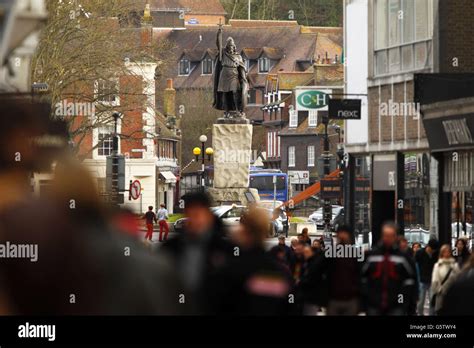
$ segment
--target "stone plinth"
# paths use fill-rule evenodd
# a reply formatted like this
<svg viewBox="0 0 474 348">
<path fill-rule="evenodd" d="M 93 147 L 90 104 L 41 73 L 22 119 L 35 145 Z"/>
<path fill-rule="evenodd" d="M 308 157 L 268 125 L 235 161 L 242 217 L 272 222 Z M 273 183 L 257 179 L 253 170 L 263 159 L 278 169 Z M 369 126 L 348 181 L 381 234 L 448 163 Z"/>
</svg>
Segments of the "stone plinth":
<svg viewBox="0 0 474 348">
<path fill-rule="evenodd" d="M 214 187 L 209 191 L 216 203 L 230 203 L 247 204 L 249 195 L 254 197 L 254 199 L 259 199 L 256 190 L 249 190 L 249 177 L 252 137 L 253 129 L 252 125 L 245 123 L 240 123 L 228 122 L 224 123 L 214 124 L 213 129 L 214 171 Z"/>
<path fill-rule="evenodd" d="M 253 127 L 248 124 L 214 124 L 213 129 L 214 168 L 214 188 L 248 188 L 249 184 L 249 176 L 252 136 Z"/>
</svg>

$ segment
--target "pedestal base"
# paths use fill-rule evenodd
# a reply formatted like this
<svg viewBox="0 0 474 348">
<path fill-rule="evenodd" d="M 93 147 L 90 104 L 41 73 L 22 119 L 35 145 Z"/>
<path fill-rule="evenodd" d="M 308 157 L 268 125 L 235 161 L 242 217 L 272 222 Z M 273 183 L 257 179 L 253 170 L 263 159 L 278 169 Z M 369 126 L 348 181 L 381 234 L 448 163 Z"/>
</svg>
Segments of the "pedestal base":
<svg viewBox="0 0 474 348">
<path fill-rule="evenodd" d="M 236 188 L 241 189 L 247 189 L 249 186 L 249 173 L 251 156 L 252 134 L 253 126 L 248 124 L 227 124 L 213 124 L 213 131 L 214 167 L 214 188 L 221 189 L 232 189 Z"/>
</svg>

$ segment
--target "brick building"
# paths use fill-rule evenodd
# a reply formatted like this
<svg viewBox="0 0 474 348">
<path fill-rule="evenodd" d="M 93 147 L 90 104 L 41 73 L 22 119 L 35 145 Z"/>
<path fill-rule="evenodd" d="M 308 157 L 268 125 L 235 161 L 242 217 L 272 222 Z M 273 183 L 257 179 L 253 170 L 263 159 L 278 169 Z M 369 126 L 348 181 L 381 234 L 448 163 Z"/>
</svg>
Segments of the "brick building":
<svg viewBox="0 0 474 348">
<path fill-rule="evenodd" d="M 321 118 L 328 115 L 328 106 L 329 98 L 333 97 L 338 98 L 343 91 L 343 65 L 331 59 L 331 64 L 316 62 L 313 67 L 313 77 L 309 83 L 297 86 L 293 89 L 288 102 L 289 106 L 285 111 L 286 121 L 278 133 L 279 143 L 280 169 L 289 174 L 291 197 L 303 191 L 321 179 L 324 175 L 322 156 L 324 144 L 324 126 Z M 331 121 L 328 129 L 331 158 L 331 171 L 335 170 L 337 148 L 343 137 L 343 127 L 336 122 Z M 308 106 L 303 103 L 304 95 L 309 93 L 321 93 L 321 104 Z"/>
<path fill-rule="evenodd" d="M 169 100 L 164 114 L 157 113 L 155 107 L 155 82 L 154 77 L 157 63 L 126 63 L 131 75 L 121 76 L 113 81 L 98 81 L 90 89 L 91 93 L 107 96 L 103 100 L 99 100 L 99 104 L 120 110 L 126 105 L 126 110 L 120 111 L 117 130 L 120 136 L 119 145 L 119 154 L 125 155 L 125 178 L 126 190 L 130 181 L 139 180 L 142 186 L 141 197 L 135 201 L 129 201 L 126 193 L 124 206 L 129 208 L 138 213 L 145 212 L 149 205 L 156 207 L 163 202 L 172 213 L 176 200 L 176 184 L 178 172 L 179 147 L 180 137 L 175 126 L 168 122 L 174 111 L 173 95 L 174 91 L 170 80 L 168 88 L 161 92 Z M 94 119 L 95 115 L 80 115 L 75 117 L 72 131 L 89 123 L 84 119 L 92 117 L 91 124 L 95 126 L 80 133 L 73 139 L 79 146 L 78 151 L 80 157 L 97 181 L 99 193 L 103 195 L 107 195 L 106 182 L 106 157 L 112 154 L 113 146 L 114 121 L 112 117 L 108 117 L 102 113 L 100 122 Z"/>
<path fill-rule="evenodd" d="M 409 238 L 418 232 L 425 243 L 431 234 L 444 240 L 449 230 L 441 230 L 439 219 L 442 212 L 439 207 L 438 172 L 438 160 L 431 154 L 418 104 L 415 98 L 415 73 L 471 72 L 473 59 L 468 53 L 470 47 L 465 38 L 472 34 L 472 26 L 464 22 L 474 9 L 472 2 L 461 0 L 448 1 L 440 0 L 394 1 L 390 0 L 359 0 L 355 2 L 345 1 L 346 13 L 346 35 L 367 22 L 350 20 L 356 6 L 368 20 L 366 38 L 361 30 L 361 38 L 367 41 L 367 63 L 357 61 L 358 44 L 346 37 L 347 75 L 346 93 L 356 90 L 367 90 L 367 115 L 362 121 L 351 121 L 346 124 L 348 133 L 359 128 L 367 138 L 349 137 L 346 148 L 350 155 L 349 166 L 351 181 L 348 197 L 347 218 L 354 225 L 370 225 L 366 229 L 372 231 L 374 242 L 378 239 L 380 225 L 386 219 L 395 219 Z M 371 185 L 370 202 L 362 202 L 360 211 L 355 188 L 357 179 L 370 180 Z M 353 84 L 365 71 L 367 75 L 367 85 L 362 83 L 357 87 Z M 358 63 L 351 66 L 351 61 Z"/>
</svg>

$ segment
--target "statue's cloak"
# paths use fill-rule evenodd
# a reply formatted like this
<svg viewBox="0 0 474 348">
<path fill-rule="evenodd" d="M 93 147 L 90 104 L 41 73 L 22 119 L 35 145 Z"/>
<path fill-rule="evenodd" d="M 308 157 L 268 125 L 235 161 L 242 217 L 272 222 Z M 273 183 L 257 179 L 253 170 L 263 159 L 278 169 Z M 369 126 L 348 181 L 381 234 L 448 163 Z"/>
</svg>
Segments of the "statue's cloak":
<svg viewBox="0 0 474 348">
<path fill-rule="evenodd" d="M 239 87 L 237 91 L 233 92 L 220 92 L 219 89 L 223 67 L 222 61 L 219 57 L 217 58 L 214 70 L 214 87 L 213 91 L 214 97 L 213 107 L 218 110 L 235 111 L 243 111 L 247 105 L 248 85 L 246 74 L 246 68 L 242 59 L 239 55 L 233 55 L 223 52 L 224 55 L 238 65 L 237 67 L 238 73 Z M 233 98 L 228 94 L 237 93 L 239 94 L 239 105 L 235 107 Z"/>
</svg>

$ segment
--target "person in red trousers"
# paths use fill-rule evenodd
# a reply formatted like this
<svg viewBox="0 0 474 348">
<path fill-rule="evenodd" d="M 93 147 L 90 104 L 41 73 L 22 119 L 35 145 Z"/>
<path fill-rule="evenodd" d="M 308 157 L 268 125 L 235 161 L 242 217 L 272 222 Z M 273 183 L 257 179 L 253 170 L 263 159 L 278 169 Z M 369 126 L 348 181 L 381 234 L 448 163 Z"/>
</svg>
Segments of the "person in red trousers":
<svg viewBox="0 0 474 348">
<path fill-rule="evenodd" d="M 160 227 L 159 241 L 161 242 L 163 241 L 162 236 L 163 231 L 165 231 L 164 241 L 165 240 L 166 241 L 168 236 L 169 230 L 168 221 L 167 223 L 168 217 L 168 212 L 164 204 L 161 204 L 159 209 L 157 213 L 158 217 L 159 229 Z"/>
<path fill-rule="evenodd" d="M 151 241 L 152 240 L 154 221 L 156 224 L 157 220 L 156 214 L 153 211 L 153 206 L 149 206 L 148 208 L 148 212 L 144 215 L 144 219 L 146 220 L 147 234 L 146 232 L 145 240 L 147 240 Z M 160 235 L 160 240 L 161 238 L 161 233 Z"/>
</svg>

